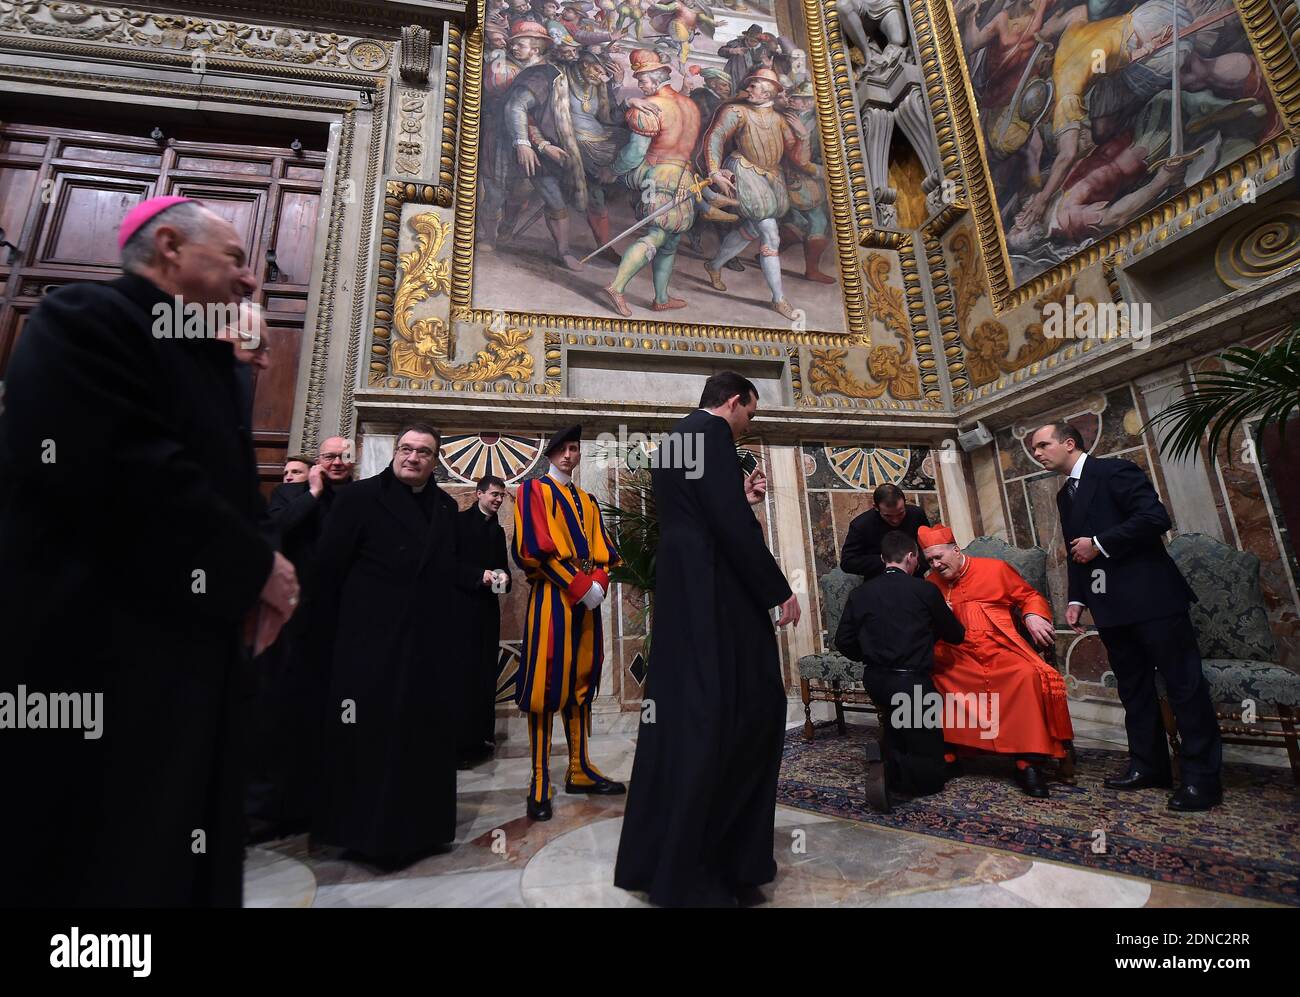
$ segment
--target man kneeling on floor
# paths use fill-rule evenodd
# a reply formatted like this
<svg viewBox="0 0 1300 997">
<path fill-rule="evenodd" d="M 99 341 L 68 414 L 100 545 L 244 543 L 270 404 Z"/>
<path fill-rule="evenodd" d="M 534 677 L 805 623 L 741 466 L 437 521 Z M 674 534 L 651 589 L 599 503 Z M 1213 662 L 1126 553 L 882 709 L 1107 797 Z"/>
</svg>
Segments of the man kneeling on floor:
<svg viewBox="0 0 1300 997">
<path fill-rule="evenodd" d="M 934 794 L 943 787 L 946 777 L 943 723 L 913 723 L 914 717 L 922 716 L 921 701 L 928 703 L 939 698 L 930 675 L 934 664 L 934 646 L 937 639 L 959 645 L 966 633 L 934 585 L 913 576 L 919 555 L 916 543 L 902 531 L 893 531 L 883 536 L 880 555 L 886 571 L 852 591 L 838 625 L 834 643 L 841 653 L 850 659 L 864 662 L 863 683 L 881 719 L 884 744 L 883 757 L 880 743 L 873 741 L 867 747 L 867 798 L 875 811 L 890 812 L 890 792 L 912 797 Z"/>
</svg>

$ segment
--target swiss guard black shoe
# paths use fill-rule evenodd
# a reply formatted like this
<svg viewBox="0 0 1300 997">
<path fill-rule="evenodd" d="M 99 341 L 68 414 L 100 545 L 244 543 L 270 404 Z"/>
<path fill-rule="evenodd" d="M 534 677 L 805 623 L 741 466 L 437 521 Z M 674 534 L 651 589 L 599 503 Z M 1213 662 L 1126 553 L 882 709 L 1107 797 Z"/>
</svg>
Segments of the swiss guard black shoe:
<svg viewBox="0 0 1300 997">
<path fill-rule="evenodd" d="M 607 779 L 602 777 L 591 785 L 576 784 L 566 778 L 565 791 L 569 794 L 610 795 L 621 795 L 626 793 L 626 788 L 623 783 Z"/>
<path fill-rule="evenodd" d="M 1207 789 L 1191 785 L 1183 785 L 1168 800 L 1168 809 L 1179 812 L 1188 812 L 1208 810 L 1222 803 L 1222 791 L 1218 789 Z"/>
<path fill-rule="evenodd" d="M 549 800 L 540 802 L 534 801 L 530 796 L 527 800 L 527 815 L 530 819 L 538 821 L 547 821 L 553 818 L 552 807 Z"/>
<path fill-rule="evenodd" d="M 1104 786 L 1109 789 L 1118 790 L 1135 790 L 1147 788 L 1172 788 L 1172 778 L 1167 775 L 1163 776 L 1151 775 L 1143 773 L 1135 767 L 1131 767 L 1124 775 L 1104 779 Z"/>
<path fill-rule="evenodd" d="M 1016 779 L 1023 792 L 1030 797 L 1043 799 L 1050 798 L 1050 793 L 1046 784 L 1036 766 L 1030 765 L 1022 769 L 1017 767 Z"/>
</svg>

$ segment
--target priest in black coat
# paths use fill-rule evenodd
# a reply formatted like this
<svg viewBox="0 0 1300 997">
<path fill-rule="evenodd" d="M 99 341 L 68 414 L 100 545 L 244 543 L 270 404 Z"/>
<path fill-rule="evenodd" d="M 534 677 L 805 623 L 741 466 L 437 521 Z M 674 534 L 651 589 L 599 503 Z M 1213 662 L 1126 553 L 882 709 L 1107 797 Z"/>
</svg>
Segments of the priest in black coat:
<svg viewBox="0 0 1300 997">
<path fill-rule="evenodd" d="M 510 591 L 512 583 L 505 533 L 498 519 L 499 510 L 507 494 L 504 479 L 488 474 L 477 482 L 474 504 L 459 513 L 462 533 L 463 557 L 468 564 L 493 572 L 492 584 L 480 585 L 469 595 L 470 615 L 467 620 L 472 653 L 465 663 L 464 698 L 461 715 L 459 754 L 462 768 L 490 755 L 495 744 L 496 700 L 500 653 L 500 598 Z"/>
<path fill-rule="evenodd" d="M 916 541 L 920 527 L 930 525 L 925 512 L 918 506 L 906 503 L 903 491 L 895 484 L 883 483 L 873 491 L 873 507 L 857 516 L 851 521 L 841 555 L 840 567 L 845 573 L 861 575 L 866 582 L 885 573 L 881 558 L 881 544 L 884 536 L 896 530 Z M 915 577 L 924 577 L 930 566 L 922 553 L 916 566 Z"/>
<path fill-rule="evenodd" d="M 786 696 L 770 609 L 780 607 L 779 626 L 799 622 L 799 603 L 764 541 L 763 530 L 750 506 L 762 501 L 766 485 L 760 470 L 745 476 L 734 448 L 757 410 L 757 390 L 749 380 L 729 371 L 708 378 L 698 410 L 681 420 L 656 452 L 651 471 L 660 527 L 648 680 L 615 875 L 617 887 L 648 892 L 653 904 L 725 906 L 762 902 L 758 887 L 775 878 L 774 831 L 777 780 L 782 754 Z"/>
<path fill-rule="evenodd" d="M 175 338 L 185 324 L 175 305 L 234 305 L 257 284 L 244 259 L 244 241 L 230 224 L 183 197 L 145 200 L 126 216 L 119 238 L 126 275 L 108 284 L 73 284 L 47 295 L 29 319 L 8 369 L 0 448 L 0 692 L 65 693 L 102 696 L 98 730 L 3 730 L 5 817 L 0 822 L 0 906 L 240 906 L 244 841 L 240 746 L 244 735 L 250 644 L 259 617 L 265 644 L 297 603 L 293 568 L 258 532 L 262 501 L 233 347 L 196 321 L 193 338 Z"/>
<path fill-rule="evenodd" d="M 376 476 L 352 484 L 337 494 L 319 546 L 314 575 L 311 639 L 313 656 L 333 663 L 323 722 L 320 792 L 312 818 L 312 837 L 319 843 L 338 846 L 385 867 L 400 867 L 453 841 L 456 827 L 456 731 L 461 694 L 460 677 L 467 657 L 465 592 L 488 582 L 485 570 L 463 565 L 459 553 L 458 505 L 432 478 L 440 439 L 436 428 L 413 423 L 397 433 L 393 463 Z"/>
<path fill-rule="evenodd" d="M 350 441 L 341 437 L 326 438 L 304 481 L 281 483 L 271 493 L 267 513 L 283 553 L 295 566 L 302 591 L 301 608 L 274 644 L 255 661 L 257 691 L 253 706 L 253 731 L 249 762 L 246 805 L 251 841 L 262 841 L 304 831 L 308 829 L 317 771 L 317 738 L 330 661 L 314 659 L 307 648 L 314 590 L 311 574 L 317 547 L 337 491 L 351 484 L 355 465 Z"/>
</svg>

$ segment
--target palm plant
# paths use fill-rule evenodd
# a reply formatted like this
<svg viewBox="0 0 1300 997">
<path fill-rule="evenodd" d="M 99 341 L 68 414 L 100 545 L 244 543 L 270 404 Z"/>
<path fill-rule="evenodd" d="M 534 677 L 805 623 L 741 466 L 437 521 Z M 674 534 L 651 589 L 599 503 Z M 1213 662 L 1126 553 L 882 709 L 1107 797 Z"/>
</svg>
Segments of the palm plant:
<svg viewBox="0 0 1300 997">
<path fill-rule="evenodd" d="M 1154 417 L 1147 425 L 1159 428 L 1161 445 L 1177 460 L 1195 453 L 1202 439 L 1208 436 L 1209 455 L 1215 460 L 1221 441 L 1230 441 L 1235 431 L 1248 421 L 1257 419 L 1256 434 L 1273 425 L 1284 435 L 1288 419 L 1300 406 L 1300 324 L 1263 351 L 1240 346 L 1229 348 L 1221 355 L 1225 369 L 1196 374 L 1191 385 L 1191 392 Z"/>
</svg>

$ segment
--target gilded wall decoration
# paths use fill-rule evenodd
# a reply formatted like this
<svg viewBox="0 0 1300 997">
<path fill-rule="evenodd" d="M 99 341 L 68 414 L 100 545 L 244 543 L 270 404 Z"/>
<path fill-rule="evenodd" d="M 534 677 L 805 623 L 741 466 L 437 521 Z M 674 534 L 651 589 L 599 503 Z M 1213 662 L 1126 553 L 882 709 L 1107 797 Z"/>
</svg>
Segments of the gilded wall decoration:
<svg viewBox="0 0 1300 997">
<path fill-rule="evenodd" d="M 1278 273 L 1300 262 L 1300 201 L 1290 200 L 1269 205 L 1266 211 L 1257 216 L 1248 217 L 1228 230 L 1219 241 L 1215 250 L 1215 267 L 1220 278 L 1229 288 L 1238 289 L 1251 286 L 1255 282 Z"/>
<path fill-rule="evenodd" d="M 920 375 L 913 357 L 911 330 L 902 289 L 890 283 L 890 261 L 884 254 L 872 252 L 865 255 L 862 266 L 867 285 L 867 302 L 869 313 L 897 337 L 898 344 L 880 343 L 870 346 L 866 356 L 866 370 L 877 383 L 867 384 L 855 377 L 847 368 L 848 350 L 843 348 L 811 349 L 812 362 L 809 378 L 814 393 L 820 395 L 832 393 L 855 399 L 877 399 L 887 392 L 897 400 L 913 400 L 921 398 Z"/>
<path fill-rule="evenodd" d="M 530 330 L 502 326 L 485 329 L 487 344 L 471 361 L 459 365 L 451 362 L 455 347 L 450 324 L 440 315 L 415 318 L 416 306 L 431 298 L 449 296 L 451 284 L 451 258 L 444 250 L 453 225 L 432 212 L 413 215 L 408 224 L 416 234 L 417 248 L 401 255 L 399 276 L 393 311 L 394 329 L 397 335 L 391 346 L 391 370 L 393 374 L 417 380 L 437 378 L 453 382 L 486 382 L 505 379 L 517 382 L 529 382 L 533 372 L 533 358 L 526 345 L 532 334 Z"/>
</svg>

